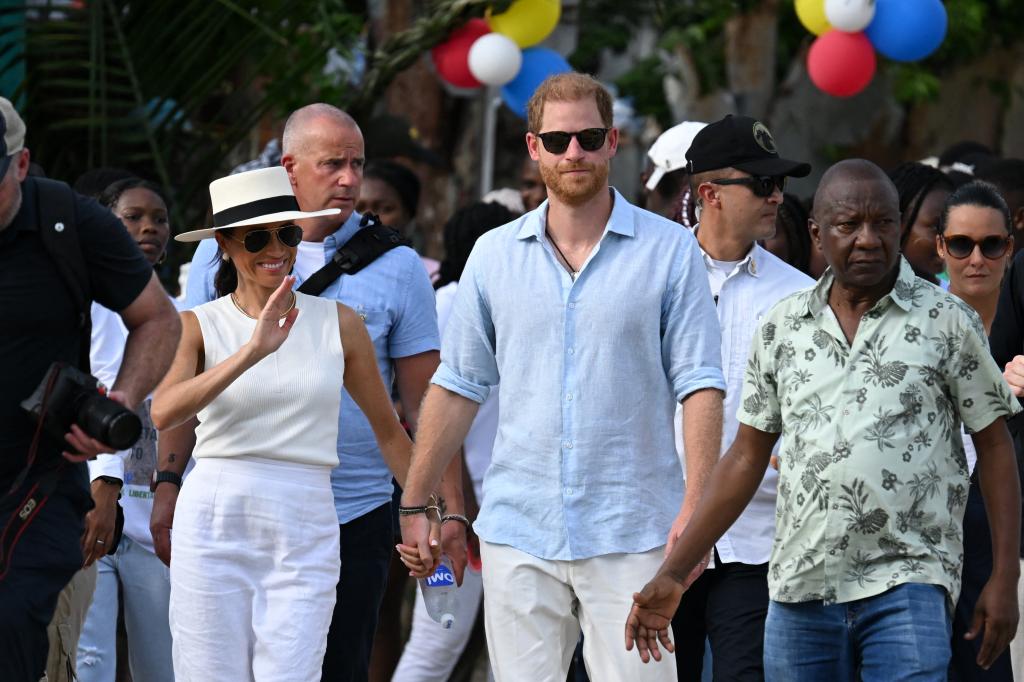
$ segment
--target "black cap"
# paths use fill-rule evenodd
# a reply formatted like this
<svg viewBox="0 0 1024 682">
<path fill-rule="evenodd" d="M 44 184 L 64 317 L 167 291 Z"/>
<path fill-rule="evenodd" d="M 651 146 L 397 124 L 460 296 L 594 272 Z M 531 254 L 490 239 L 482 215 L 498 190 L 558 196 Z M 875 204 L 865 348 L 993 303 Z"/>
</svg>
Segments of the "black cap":
<svg viewBox="0 0 1024 682">
<path fill-rule="evenodd" d="M 764 124 L 751 117 L 728 115 L 722 119 L 709 124 L 696 135 L 686 155 L 689 174 L 725 168 L 734 168 L 757 176 L 781 176 L 804 177 L 810 173 L 810 164 L 779 158 L 773 136 Z"/>
</svg>

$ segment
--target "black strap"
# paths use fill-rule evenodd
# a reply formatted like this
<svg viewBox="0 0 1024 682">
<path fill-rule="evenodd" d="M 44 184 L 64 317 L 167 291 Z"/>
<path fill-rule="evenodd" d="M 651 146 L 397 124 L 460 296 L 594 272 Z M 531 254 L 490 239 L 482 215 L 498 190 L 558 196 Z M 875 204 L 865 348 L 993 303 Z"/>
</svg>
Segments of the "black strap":
<svg viewBox="0 0 1024 682">
<path fill-rule="evenodd" d="M 9 517 L 0 531 L 0 581 L 4 578 L 9 569 L 14 551 L 21 537 L 44 506 L 55 489 L 64 466 L 63 462 L 55 468 L 48 471 L 36 481 L 27 486 L 28 490 L 11 511 Z"/>
<path fill-rule="evenodd" d="M 407 246 L 411 243 L 394 230 L 384 225 L 375 214 L 365 213 L 362 219 L 359 230 L 342 246 L 337 250 L 332 259 L 323 268 L 312 274 L 297 290 L 308 295 L 318 296 L 342 275 L 354 275 L 385 253 L 399 246 Z"/>
<path fill-rule="evenodd" d="M 75 193 L 66 183 L 44 178 L 31 178 L 37 189 L 37 213 L 39 221 L 36 227 L 41 241 L 51 257 L 71 296 L 78 312 L 78 325 L 81 336 L 79 370 L 90 373 L 89 355 L 91 340 L 91 290 L 88 267 L 82 252 L 75 219 Z"/>
</svg>

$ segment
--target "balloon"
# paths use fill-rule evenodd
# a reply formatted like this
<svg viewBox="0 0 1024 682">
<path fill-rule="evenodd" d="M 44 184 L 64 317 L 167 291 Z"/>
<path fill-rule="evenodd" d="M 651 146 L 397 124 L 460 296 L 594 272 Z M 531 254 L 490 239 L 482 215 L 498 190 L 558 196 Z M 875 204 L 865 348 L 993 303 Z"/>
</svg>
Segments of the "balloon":
<svg viewBox="0 0 1024 682">
<path fill-rule="evenodd" d="M 522 48 L 533 46 L 544 40 L 557 26 L 560 16 L 561 5 L 560 0 L 515 0 L 504 13 L 495 15 L 487 14 L 487 22 L 493 31 L 504 35 L 515 41 Z"/>
<path fill-rule="evenodd" d="M 474 77 L 469 68 L 468 61 L 468 54 L 472 46 L 477 39 L 489 33 L 490 29 L 482 19 L 472 19 L 451 33 L 446 41 L 435 46 L 431 51 L 433 62 L 439 76 L 451 85 L 460 88 L 477 88 L 481 86 L 481 82 Z"/>
<path fill-rule="evenodd" d="M 852 33 L 863 31 L 871 22 L 875 14 L 876 0 L 825 0 L 824 11 L 828 22 L 835 28 L 843 32 Z"/>
<path fill-rule="evenodd" d="M 948 16 L 941 0 L 877 0 L 875 16 L 865 32 L 877 51 L 890 59 L 906 62 L 919 60 L 928 56 L 940 46 L 945 37 L 948 25 Z"/>
<path fill-rule="evenodd" d="M 519 71 L 522 63 L 522 52 L 515 42 L 500 33 L 490 33 L 479 38 L 474 42 L 468 53 L 468 66 L 471 73 L 477 80 L 484 84 L 498 86 L 504 85 L 513 79 Z"/>
<path fill-rule="evenodd" d="M 833 29 L 816 39 L 809 50 L 807 61 L 808 72 L 812 81 L 822 91 L 836 97 L 849 97 L 863 90 L 871 81 L 876 69 L 876 57 L 871 43 L 863 33 L 847 33 Z"/>
<path fill-rule="evenodd" d="M 802 24 L 811 32 L 817 35 L 825 33 L 830 27 L 828 20 L 825 14 L 825 0 L 796 0 L 795 4 L 797 15 Z"/>
<path fill-rule="evenodd" d="M 516 77 L 502 88 L 502 98 L 506 105 L 515 113 L 522 118 L 527 118 L 527 103 L 539 85 L 550 75 L 571 71 L 570 65 L 560 54 L 548 48 L 536 47 L 523 50 L 522 55 L 522 65 Z"/>
</svg>

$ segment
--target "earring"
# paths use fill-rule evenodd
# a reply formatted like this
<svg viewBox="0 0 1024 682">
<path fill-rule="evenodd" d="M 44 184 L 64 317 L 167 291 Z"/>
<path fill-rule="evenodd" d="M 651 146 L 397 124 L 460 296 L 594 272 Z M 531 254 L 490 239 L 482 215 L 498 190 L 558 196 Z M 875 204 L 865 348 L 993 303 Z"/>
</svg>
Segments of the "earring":
<svg viewBox="0 0 1024 682">
<path fill-rule="evenodd" d="M 166 261 L 167 257 L 167 253 L 168 252 L 164 251 L 156 263 L 157 265 L 161 265 L 162 264 Z"/>
<path fill-rule="evenodd" d="M 229 258 L 227 254 L 226 253 L 222 253 L 221 258 L 221 260 L 226 262 L 229 261 Z"/>
</svg>

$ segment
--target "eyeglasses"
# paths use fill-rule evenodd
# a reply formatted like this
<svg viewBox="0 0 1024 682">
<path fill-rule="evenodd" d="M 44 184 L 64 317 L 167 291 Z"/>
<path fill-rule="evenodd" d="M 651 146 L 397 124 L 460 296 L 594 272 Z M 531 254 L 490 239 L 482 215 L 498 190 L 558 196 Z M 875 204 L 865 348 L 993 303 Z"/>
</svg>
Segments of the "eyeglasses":
<svg viewBox="0 0 1024 682">
<path fill-rule="evenodd" d="M 290 223 L 274 228 L 253 230 L 247 233 L 240 239 L 229 234 L 232 239 L 243 244 L 246 250 L 251 253 L 258 253 L 267 247 L 270 243 L 272 235 L 276 234 L 279 241 L 286 247 L 296 247 L 301 242 L 303 234 L 302 228 L 295 224 Z"/>
<path fill-rule="evenodd" d="M 601 148 L 604 144 L 609 128 L 589 128 L 575 132 L 553 131 L 538 134 L 546 151 L 553 154 L 561 154 L 565 152 L 574 136 L 577 139 L 581 148 L 585 151 L 592 152 Z"/>
<path fill-rule="evenodd" d="M 949 237 L 943 237 L 943 242 L 948 253 L 953 257 L 959 259 L 966 259 L 972 255 L 976 247 L 980 247 L 982 257 L 993 260 L 1003 257 L 1010 247 L 1010 238 L 992 235 L 977 241 L 963 234 Z"/>
<path fill-rule="evenodd" d="M 756 197 L 763 198 L 769 198 L 772 194 L 777 186 L 780 192 L 784 192 L 787 178 L 784 176 L 747 176 L 749 177 L 733 178 L 714 179 L 706 181 L 712 184 L 723 185 L 741 185 L 747 187 Z"/>
</svg>

